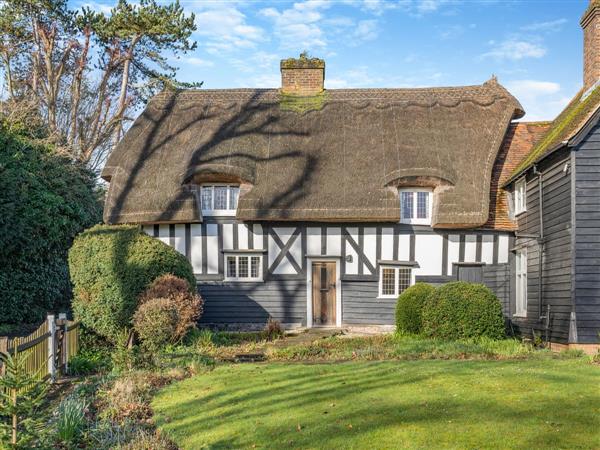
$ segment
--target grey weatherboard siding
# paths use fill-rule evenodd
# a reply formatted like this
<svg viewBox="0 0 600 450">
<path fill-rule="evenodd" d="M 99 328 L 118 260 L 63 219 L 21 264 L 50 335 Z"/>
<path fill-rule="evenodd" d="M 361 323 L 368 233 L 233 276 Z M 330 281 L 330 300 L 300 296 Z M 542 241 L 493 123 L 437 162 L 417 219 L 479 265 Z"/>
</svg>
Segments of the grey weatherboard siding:
<svg viewBox="0 0 600 450">
<path fill-rule="evenodd" d="M 576 326 L 572 331 L 571 338 L 579 343 L 595 343 L 599 341 L 600 323 L 600 126 L 596 123 L 590 131 L 576 147 L 573 154 L 574 163 L 575 206 L 574 219 L 575 223 L 574 232 L 574 280 L 573 284 L 574 304 L 574 311 L 576 315 Z M 573 336 L 575 329 L 577 335 Z"/>
<path fill-rule="evenodd" d="M 569 329 L 572 306 L 571 295 L 572 284 L 571 261 L 571 228 L 571 170 L 564 171 L 566 163 L 570 162 L 570 154 L 567 150 L 557 152 L 538 165 L 538 170 L 542 173 L 544 242 L 542 283 L 542 315 L 546 314 L 547 304 L 551 307 L 549 338 L 554 342 L 567 343 L 569 339 Z M 514 328 L 522 334 L 531 336 L 533 329 L 539 336 L 544 336 L 546 329 L 544 320 L 540 320 L 538 284 L 539 270 L 539 251 L 540 247 L 536 238 L 540 232 L 539 209 L 538 178 L 529 172 L 526 185 L 527 197 L 527 210 L 517 216 L 519 230 L 517 236 L 527 237 L 517 237 L 515 247 L 527 247 L 527 314 L 525 318 L 513 316 L 515 309 L 515 295 L 514 288 L 511 297 L 510 313 Z M 511 257 L 511 279 L 514 286 L 515 266 Z"/>
</svg>

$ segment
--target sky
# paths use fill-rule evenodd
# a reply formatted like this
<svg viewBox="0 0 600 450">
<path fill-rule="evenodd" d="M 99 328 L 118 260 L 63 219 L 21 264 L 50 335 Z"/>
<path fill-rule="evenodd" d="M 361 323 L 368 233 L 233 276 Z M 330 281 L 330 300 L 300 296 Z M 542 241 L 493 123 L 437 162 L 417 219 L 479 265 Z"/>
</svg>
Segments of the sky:
<svg viewBox="0 0 600 450">
<path fill-rule="evenodd" d="M 203 87 L 209 89 L 248 87 L 280 87 L 279 61 L 284 58 L 297 57 L 303 50 L 326 61 L 325 88 L 339 88 L 452 86 L 481 84 L 494 75 L 524 106 L 527 121 L 552 120 L 582 86 L 582 33 L 579 22 L 588 0 L 410 0 L 388 1 L 381 0 L 231 1 L 179 0 L 185 10 L 196 15 L 197 30 L 193 37 L 198 43 L 196 50 L 170 62 L 179 67 L 178 78 L 182 81 L 204 81 Z M 73 5 L 108 11 L 116 0 L 73 0 Z"/>
</svg>

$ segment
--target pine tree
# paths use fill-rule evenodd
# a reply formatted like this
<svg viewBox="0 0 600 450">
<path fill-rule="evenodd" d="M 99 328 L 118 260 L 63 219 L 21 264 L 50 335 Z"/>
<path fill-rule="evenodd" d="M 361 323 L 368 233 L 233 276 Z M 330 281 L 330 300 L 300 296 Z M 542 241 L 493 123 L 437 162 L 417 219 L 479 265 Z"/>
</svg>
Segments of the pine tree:
<svg viewBox="0 0 600 450">
<path fill-rule="evenodd" d="M 38 374 L 30 374 L 26 369 L 27 359 L 33 354 L 23 355 L 15 351 L 13 355 L 0 354 L 0 358 L 4 367 L 4 375 L 0 377 L 0 444 L 14 449 L 31 448 L 33 440 L 38 436 L 44 425 L 44 420 L 41 414 L 41 408 L 44 402 L 48 388 L 47 383 L 38 379 Z"/>
</svg>

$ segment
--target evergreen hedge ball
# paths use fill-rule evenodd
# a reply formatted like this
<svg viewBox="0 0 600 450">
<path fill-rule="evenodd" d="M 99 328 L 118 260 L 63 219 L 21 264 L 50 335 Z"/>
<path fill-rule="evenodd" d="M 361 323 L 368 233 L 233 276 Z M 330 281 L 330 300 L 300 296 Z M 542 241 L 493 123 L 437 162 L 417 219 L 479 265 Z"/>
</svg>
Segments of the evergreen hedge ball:
<svg viewBox="0 0 600 450">
<path fill-rule="evenodd" d="M 190 289 L 195 289 L 196 284 L 191 265 L 183 255 L 167 245 L 143 232 L 139 226 L 113 226 L 99 225 L 85 231 L 77 237 L 69 253 L 69 265 L 74 292 L 73 309 L 76 318 L 100 335 L 114 342 L 125 332 L 131 328 L 133 315 L 138 305 L 138 296 L 158 277 L 165 274 L 172 274 L 188 281 Z"/>
<path fill-rule="evenodd" d="M 428 336 L 451 340 L 481 337 L 486 337 L 499 340 L 505 336 L 505 325 L 500 302 L 490 289 L 481 284 L 462 282 L 452 282 L 437 288 L 427 300 L 424 305 L 422 314 L 423 332 Z"/>
<path fill-rule="evenodd" d="M 428 297 L 435 291 L 435 287 L 426 283 L 418 283 L 408 288 L 401 293 L 398 299 L 396 307 L 396 321 L 397 331 L 414 334 L 419 334 L 422 330 L 422 312 L 423 306 Z"/>
</svg>

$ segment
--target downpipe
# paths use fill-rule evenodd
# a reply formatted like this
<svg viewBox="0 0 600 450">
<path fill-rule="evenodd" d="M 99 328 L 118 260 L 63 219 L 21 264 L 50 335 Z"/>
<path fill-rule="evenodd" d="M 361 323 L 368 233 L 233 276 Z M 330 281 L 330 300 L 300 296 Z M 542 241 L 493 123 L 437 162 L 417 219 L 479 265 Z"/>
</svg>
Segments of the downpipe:
<svg viewBox="0 0 600 450">
<path fill-rule="evenodd" d="M 538 243 L 538 313 L 539 321 L 546 319 L 546 322 L 549 323 L 549 317 L 543 315 L 543 285 L 542 281 L 543 273 L 543 257 L 545 240 L 544 235 L 543 204 L 544 206 L 543 197 L 543 174 L 538 169 L 537 165 L 534 165 L 533 170 L 534 175 L 537 175 L 538 179 L 538 190 L 539 212 L 539 234 L 537 239 Z"/>
</svg>

